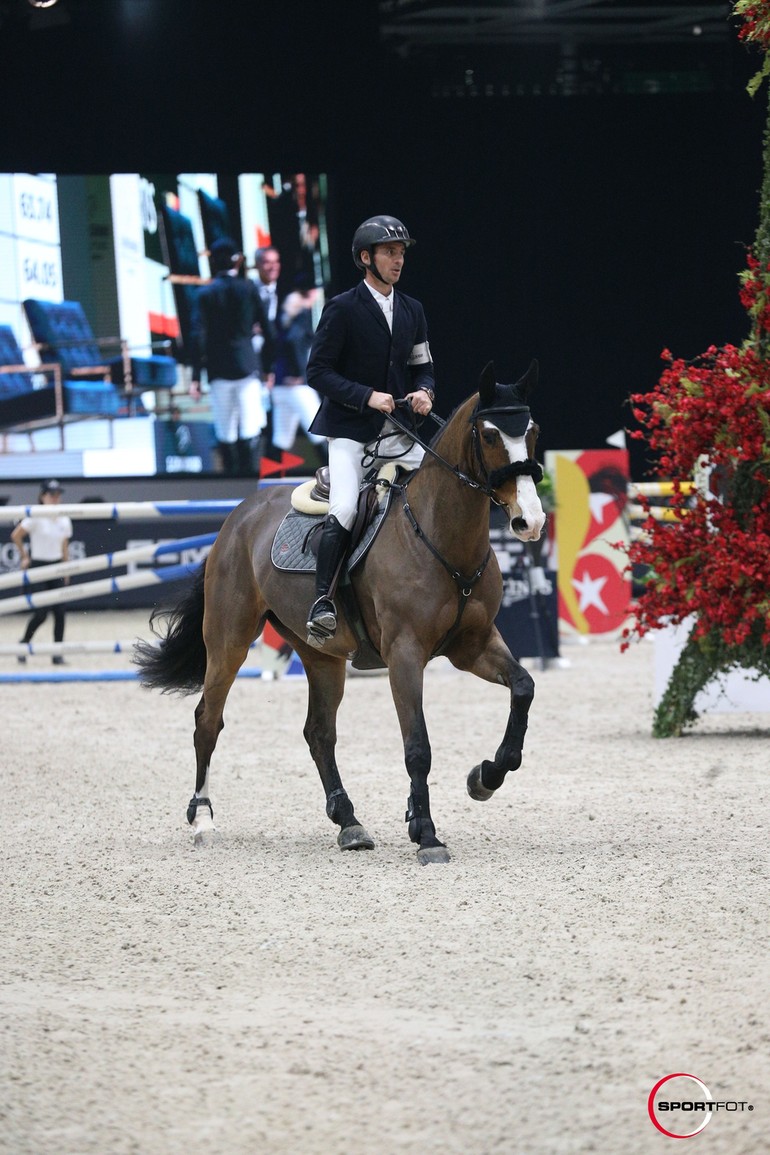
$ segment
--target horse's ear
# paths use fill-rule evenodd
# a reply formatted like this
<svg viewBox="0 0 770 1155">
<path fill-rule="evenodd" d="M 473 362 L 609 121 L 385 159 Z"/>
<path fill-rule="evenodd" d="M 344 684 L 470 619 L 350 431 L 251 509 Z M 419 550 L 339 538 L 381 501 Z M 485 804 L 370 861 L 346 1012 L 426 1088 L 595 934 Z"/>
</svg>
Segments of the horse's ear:
<svg viewBox="0 0 770 1155">
<path fill-rule="evenodd" d="M 524 375 L 516 384 L 517 389 L 520 388 L 526 399 L 536 387 L 538 382 L 539 365 L 537 360 L 533 359 Z"/>
<path fill-rule="evenodd" d="M 492 405 L 494 400 L 496 385 L 496 379 L 494 363 L 491 361 L 487 363 L 481 375 L 479 385 L 480 407 L 488 407 Z"/>
</svg>

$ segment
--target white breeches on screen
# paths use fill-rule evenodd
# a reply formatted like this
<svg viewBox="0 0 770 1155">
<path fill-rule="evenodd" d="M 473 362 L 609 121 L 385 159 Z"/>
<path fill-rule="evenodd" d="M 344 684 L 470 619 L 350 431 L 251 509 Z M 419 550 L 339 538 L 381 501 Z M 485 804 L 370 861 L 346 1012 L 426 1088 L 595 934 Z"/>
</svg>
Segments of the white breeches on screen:
<svg viewBox="0 0 770 1155">
<path fill-rule="evenodd" d="M 370 458 L 376 443 L 362 443 L 344 438 L 329 438 L 330 499 L 329 512 L 347 529 L 352 528 L 355 520 L 359 490 L 365 472 L 372 468 L 379 468 L 387 462 L 394 460 L 406 470 L 417 468 L 424 457 L 424 450 L 407 435 L 397 430 L 387 421 L 382 432 L 394 430 L 393 435 L 381 442 L 375 459 Z M 361 463 L 366 456 L 366 464 Z"/>
<path fill-rule="evenodd" d="M 260 380 L 253 375 L 245 378 L 236 380 L 214 379 L 210 382 L 210 395 L 216 440 L 222 443 L 233 444 L 239 439 L 250 440 L 258 435 L 268 422 L 262 398 L 262 386 Z"/>
<path fill-rule="evenodd" d="M 312 387 L 303 383 L 293 385 L 277 384 L 273 387 L 271 395 L 272 420 L 273 424 L 272 442 L 275 447 L 282 450 L 290 450 L 294 444 L 300 425 L 312 443 L 322 443 L 326 438 L 308 432 L 310 425 L 320 406 L 320 397 Z"/>
</svg>

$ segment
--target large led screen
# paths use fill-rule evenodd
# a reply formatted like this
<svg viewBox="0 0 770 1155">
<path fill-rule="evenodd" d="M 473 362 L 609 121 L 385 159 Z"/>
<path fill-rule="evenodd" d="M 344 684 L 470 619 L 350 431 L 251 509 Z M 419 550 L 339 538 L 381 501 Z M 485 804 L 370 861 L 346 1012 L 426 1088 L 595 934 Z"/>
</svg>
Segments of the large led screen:
<svg viewBox="0 0 770 1155">
<path fill-rule="evenodd" d="M 0 477 L 131 477 L 221 471 L 205 374 L 200 394 L 190 393 L 195 295 L 210 277 L 208 253 L 216 238 L 230 236 L 244 255 L 243 275 L 256 278 L 255 253 L 271 245 L 280 252 L 279 294 L 283 299 L 296 285 L 311 286 L 313 319 L 317 321 L 329 275 L 326 219 L 327 183 L 324 173 L 177 174 L 125 173 L 75 175 L 0 173 Z"/>
</svg>

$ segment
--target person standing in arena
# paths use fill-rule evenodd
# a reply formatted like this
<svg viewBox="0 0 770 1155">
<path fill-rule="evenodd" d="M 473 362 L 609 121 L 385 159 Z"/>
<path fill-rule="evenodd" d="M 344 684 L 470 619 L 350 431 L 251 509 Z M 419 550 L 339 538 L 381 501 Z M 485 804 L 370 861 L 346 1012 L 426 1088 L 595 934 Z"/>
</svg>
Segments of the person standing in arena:
<svg viewBox="0 0 770 1155">
<path fill-rule="evenodd" d="M 69 544 L 73 531 L 71 519 L 67 516 L 39 515 L 25 518 L 15 526 L 11 534 L 11 540 L 19 551 L 21 568 L 26 569 L 69 560 Z M 58 480 L 52 478 L 41 485 L 39 499 L 41 505 L 58 505 L 64 491 Z M 32 614 L 21 641 L 22 645 L 29 643 L 39 627 L 47 618 L 48 608 L 39 608 Z M 55 642 L 62 642 L 64 637 L 65 612 L 62 604 L 51 606 L 54 622 L 53 638 Z M 60 588 L 67 583 L 68 578 L 56 578 L 39 584 L 36 588 L 41 591 Z M 52 659 L 54 665 L 65 665 L 62 654 L 55 654 Z M 19 655 L 19 663 L 26 663 L 26 656 Z"/>
<path fill-rule="evenodd" d="M 329 596 L 334 577 L 347 551 L 356 514 L 359 491 L 365 469 L 391 460 L 408 469 L 417 468 L 425 451 L 388 419 L 399 399 L 406 399 L 415 413 L 427 416 L 433 407 L 434 370 L 427 337 L 427 326 L 422 303 L 395 290 L 401 276 L 407 249 L 416 243 L 402 222 L 388 214 L 368 218 L 354 233 L 351 256 L 364 275 L 358 286 L 331 299 L 324 308 L 312 343 L 306 381 L 323 399 L 309 431 L 328 437 L 330 488 L 329 514 L 320 540 L 316 574 L 316 598 L 307 620 L 308 640 L 317 646 L 336 634 L 337 609 Z"/>
</svg>

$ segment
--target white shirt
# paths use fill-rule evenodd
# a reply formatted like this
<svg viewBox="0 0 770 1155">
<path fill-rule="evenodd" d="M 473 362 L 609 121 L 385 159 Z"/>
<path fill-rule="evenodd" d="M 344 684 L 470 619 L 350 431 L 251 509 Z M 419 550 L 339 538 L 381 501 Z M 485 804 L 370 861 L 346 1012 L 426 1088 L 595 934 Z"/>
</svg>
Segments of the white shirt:
<svg viewBox="0 0 770 1155">
<path fill-rule="evenodd" d="M 364 281 L 364 283 L 381 309 L 389 328 L 392 334 L 393 322 L 393 314 L 394 292 L 392 289 L 390 294 L 386 296 L 375 289 L 370 285 L 368 281 Z"/>
<path fill-rule="evenodd" d="M 56 517 L 45 516 L 24 518 L 21 523 L 29 536 L 29 548 L 30 556 L 33 561 L 50 563 L 63 560 L 63 544 L 72 537 L 73 529 L 71 519 L 67 516 L 61 515 Z"/>
</svg>

